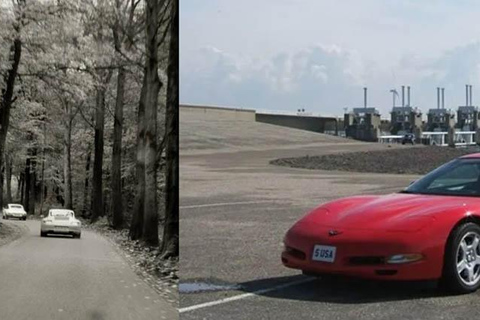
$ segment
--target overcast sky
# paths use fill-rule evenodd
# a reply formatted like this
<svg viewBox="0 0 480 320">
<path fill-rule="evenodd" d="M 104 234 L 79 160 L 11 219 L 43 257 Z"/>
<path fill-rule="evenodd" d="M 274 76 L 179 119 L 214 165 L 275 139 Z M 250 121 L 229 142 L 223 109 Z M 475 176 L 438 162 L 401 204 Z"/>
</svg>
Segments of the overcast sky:
<svg viewBox="0 0 480 320">
<path fill-rule="evenodd" d="M 369 88 L 368 105 L 379 109 L 386 116 L 393 105 L 390 89 L 395 88 L 399 91 L 402 84 L 412 86 L 412 105 L 420 107 L 425 114 L 429 108 L 436 107 L 436 86 L 445 87 L 445 107 L 454 109 L 465 104 L 465 83 L 473 84 L 473 102 L 480 102 L 480 22 L 480 1 L 469 0 L 263 0 L 180 0 L 180 102 L 249 108 L 296 111 L 299 107 L 313 112 L 342 115 L 344 107 L 352 108 L 363 105 L 363 86 Z"/>
</svg>

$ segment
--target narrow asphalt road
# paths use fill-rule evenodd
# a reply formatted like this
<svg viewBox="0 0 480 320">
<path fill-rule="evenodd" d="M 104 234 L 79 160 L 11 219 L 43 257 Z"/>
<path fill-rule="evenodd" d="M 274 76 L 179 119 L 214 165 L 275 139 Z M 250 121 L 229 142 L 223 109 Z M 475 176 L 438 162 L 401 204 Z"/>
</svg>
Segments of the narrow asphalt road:
<svg viewBox="0 0 480 320">
<path fill-rule="evenodd" d="M 108 241 L 98 234 L 83 230 L 81 240 L 68 237 L 52 236 L 40 238 L 40 221 L 6 221 L 6 223 L 24 224 L 27 233 L 19 239 L 0 247 L 0 319 L 90 319 L 94 320 L 113 319 L 178 319 L 178 311 L 163 299 L 136 275 Z"/>
</svg>

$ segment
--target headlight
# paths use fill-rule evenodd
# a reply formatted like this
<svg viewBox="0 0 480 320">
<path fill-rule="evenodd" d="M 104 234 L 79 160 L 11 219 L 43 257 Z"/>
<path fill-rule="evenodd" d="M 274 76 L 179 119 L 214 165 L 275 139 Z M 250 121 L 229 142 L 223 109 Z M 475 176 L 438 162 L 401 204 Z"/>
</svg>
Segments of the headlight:
<svg viewBox="0 0 480 320">
<path fill-rule="evenodd" d="M 79 221 L 74 221 L 73 220 L 72 225 L 76 226 L 80 226 L 81 224 L 81 222 Z"/>
<path fill-rule="evenodd" d="M 421 254 L 399 254 L 388 257 L 386 262 L 389 264 L 400 264 L 414 262 L 423 259 L 423 255 Z"/>
<path fill-rule="evenodd" d="M 52 223 L 52 220 L 43 220 L 43 223 L 48 224 Z"/>
</svg>

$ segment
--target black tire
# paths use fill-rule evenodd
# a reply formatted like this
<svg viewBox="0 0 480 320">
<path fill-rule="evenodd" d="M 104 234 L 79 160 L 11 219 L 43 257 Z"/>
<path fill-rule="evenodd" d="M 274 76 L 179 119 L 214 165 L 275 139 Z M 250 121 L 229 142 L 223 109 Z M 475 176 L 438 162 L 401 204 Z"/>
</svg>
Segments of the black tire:
<svg viewBox="0 0 480 320">
<path fill-rule="evenodd" d="M 47 233 L 45 232 L 41 232 L 40 235 L 42 237 L 46 237 L 47 235 Z"/>
<path fill-rule="evenodd" d="M 445 250 L 443 272 L 442 278 L 440 281 L 440 287 L 450 293 L 459 294 L 463 294 L 476 291 L 480 286 L 480 280 L 473 284 L 469 285 L 462 281 L 461 277 L 457 271 L 457 256 L 461 240 L 468 233 L 476 233 L 480 238 L 480 226 L 475 223 L 470 222 L 458 226 L 453 230 L 449 237 Z"/>
</svg>

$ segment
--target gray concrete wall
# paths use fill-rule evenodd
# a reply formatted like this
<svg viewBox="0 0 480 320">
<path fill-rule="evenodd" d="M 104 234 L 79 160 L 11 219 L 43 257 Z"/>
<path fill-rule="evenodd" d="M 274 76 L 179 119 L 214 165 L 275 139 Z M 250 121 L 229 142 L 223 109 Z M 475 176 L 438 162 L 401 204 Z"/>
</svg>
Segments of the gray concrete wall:
<svg viewBox="0 0 480 320">
<path fill-rule="evenodd" d="M 197 120 L 210 121 L 239 121 L 258 122 L 265 123 L 298 129 L 322 133 L 326 131 L 333 132 L 337 129 L 335 118 L 321 117 L 315 117 L 277 114 L 257 113 L 252 109 L 245 109 L 210 106 L 190 105 L 180 105 L 179 114 L 181 121 L 193 121 Z"/>
<path fill-rule="evenodd" d="M 179 115 L 181 120 L 188 120 L 201 119 L 205 120 L 210 119 L 216 121 L 255 121 L 255 110 L 249 109 L 228 108 L 207 106 L 185 105 L 180 105 L 179 111 Z"/>
<path fill-rule="evenodd" d="M 274 114 L 256 113 L 256 121 L 270 124 L 293 128 L 310 131 L 321 133 L 323 133 L 326 131 L 336 131 L 336 119 L 334 118 L 312 117 L 304 116 L 288 115 Z"/>
</svg>

